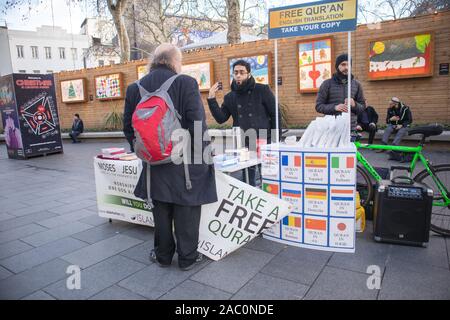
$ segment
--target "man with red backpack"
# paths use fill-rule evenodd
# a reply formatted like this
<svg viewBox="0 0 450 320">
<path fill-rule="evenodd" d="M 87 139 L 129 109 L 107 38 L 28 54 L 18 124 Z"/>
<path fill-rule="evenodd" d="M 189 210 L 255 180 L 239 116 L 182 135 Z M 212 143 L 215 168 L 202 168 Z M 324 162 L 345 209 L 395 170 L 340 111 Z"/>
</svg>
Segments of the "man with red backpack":
<svg viewBox="0 0 450 320">
<path fill-rule="evenodd" d="M 190 270 L 203 258 L 197 251 L 201 208 L 203 204 L 217 202 L 214 165 L 203 157 L 203 152 L 210 144 L 202 139 L 207 129 L 205 113 L 197 82 L 194 78 L 186 75 L 179 75 L 182 64 L 182 54 L 178 48 L 169 44 L 162 44 L 155 50 L 149 73 L 140 80 L 127 88 L 124 115 L 124 132 L 129 141 L 133 141 L 137 156 L 143 159 L 143 169 L 134 193 L 138 197 L 146 200 L 149 205 L 153 205 L 153 213 L 155 226 L 154 247 L 150 254 L 150 259 L 162 267 L 170 266 L 176 249 L 178 256 L 178 265 L 183 270 Z M 181 159 L 176 158 L 175 151 L 180 145 L 171 140 L 171 134 L 178 130 L 186 133 L 192 143 L 184 144 Z M 194 137 L 194 126 L 200 129 L 201 137 Z M 201 139 L 201 148 L 193 145 Z M 176 242 L 173 233 L 174 226 Z"/>
</svg>

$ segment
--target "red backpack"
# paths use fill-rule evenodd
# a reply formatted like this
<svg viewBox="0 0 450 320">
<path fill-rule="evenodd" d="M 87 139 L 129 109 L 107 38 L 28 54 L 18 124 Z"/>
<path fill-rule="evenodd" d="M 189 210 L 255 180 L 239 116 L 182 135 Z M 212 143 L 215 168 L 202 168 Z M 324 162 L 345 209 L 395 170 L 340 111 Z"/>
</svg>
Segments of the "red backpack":
<svg viewBox="0 0 450 320">
<path fill-rule="evenodd" d="M 189 174 L 187 156 L 188 158 L 188 148 L 190 139 L 189 132 L 181 127 L 181 117 L 174 107 L 173 102 L 168 91 L 174 81 L 179 75 L 177 74 L 165 81 L 159 89 L 151 93 L 146 90 L 140 83 L 140 81 L 136 81 L 141 97 L 141 99 L 134 112 L 132 118 L 132 125 L 134 129 L 136 139 L 134 148 L 137 156 L 147 163 L 147 201 L 150 206 L 153 207 L 150 194 L 150 166 L 172 163 L 179 164 L 183 161 L 184 165 L 186 187 L 189 191 L 192 187 Z M 181 141 L 172 136 L 174 133 L 183 135 Z"/>
</svg>

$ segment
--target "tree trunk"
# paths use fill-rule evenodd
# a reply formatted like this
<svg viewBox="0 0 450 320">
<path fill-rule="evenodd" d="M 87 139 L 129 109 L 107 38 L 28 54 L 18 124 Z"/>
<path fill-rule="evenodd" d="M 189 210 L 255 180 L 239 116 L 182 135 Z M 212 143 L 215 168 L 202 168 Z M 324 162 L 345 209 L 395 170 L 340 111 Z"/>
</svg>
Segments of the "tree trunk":
<svg viewBox="0 0 450 320">
<path fill-rule="evenodd" d="M 121 57 L 121 63 L 126 62 L 130 60 L 130 42 L 124 19 L 124 15 L 127 3 L 130 1 L 128 0 L 117 0 L 115 4 L 112 3 L 112 0 L 107 0 L 109 10 L 113 18 L 114 24 L 116 28 L 120 47 Z"/>
<path fill-rule="evenodd" d="M 240 4 L 239 0 L 226 0 L 227 10 L 227 19 L 228 27 L 227 40 L 229 44 L 233 44 L 240 43 L 241 39 L 241 35 L 240 32 L 241 28 L 240 15 Z"/>
</svg>

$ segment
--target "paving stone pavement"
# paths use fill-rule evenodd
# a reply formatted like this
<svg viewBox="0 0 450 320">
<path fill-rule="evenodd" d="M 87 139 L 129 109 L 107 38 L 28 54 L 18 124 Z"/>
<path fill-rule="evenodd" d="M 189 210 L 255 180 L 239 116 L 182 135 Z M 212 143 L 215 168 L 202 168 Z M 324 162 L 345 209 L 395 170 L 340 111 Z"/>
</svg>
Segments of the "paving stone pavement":
<svg viewBox="0 0 450 320">
<path fill-rule="evenodd" d="M 148 254 L 153 244 L 153 229 L 117 221 L 111 222 L 97 216 L 93 158 L 103 146 L 126 146 L 125 140 L 86 140 L 80 144 L 64 143 L 64 153 L 25 160 L 12 160 L 7 158 L 5 144 L 0 145 L 0 251 L 0 299 L 25 299 L 42 300 L 65 299 L 110 299 L 115 300 L 138 299 L 264 299 L 268 300 L 285 299 L 289 300 L 314 299 L 450 299 L 450 240 L 431 233 L 429 248 L 418 248 L 375 243 L 371 236 L 372 225 L 369 221 L 365 232 L 357 235 L 355 254 L 321 252 L 284 245 L 258 237 L 244 247 L 219 262 L 207 261 L 186 273 L 177 268 L 175 258 L 172 267 L 163 269 L 149 261 Z M 68 290 L 66 284 L 68 276 L 67 269 L 72 263 L 81 267 L 81 290 Z M 367 268 L 372 265 L 379 266 L 382 274 L 381 288 L 372 290 L 367 288 Z M 449 162 L 450 148 L 445 151 L 432 150 L 426 154 L 436 163 Z M 386 155 L 368 151 L 366 155 L 376 166 L 386 166 Z"/>
</svg>

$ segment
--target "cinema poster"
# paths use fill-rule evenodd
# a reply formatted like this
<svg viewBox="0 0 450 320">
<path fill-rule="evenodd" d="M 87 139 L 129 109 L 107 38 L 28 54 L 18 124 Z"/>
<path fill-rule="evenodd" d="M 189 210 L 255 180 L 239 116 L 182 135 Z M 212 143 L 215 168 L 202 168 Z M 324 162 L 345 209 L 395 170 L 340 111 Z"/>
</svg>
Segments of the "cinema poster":
<svg viewBox="0 0 450 320">
<path fill-rule="evenodd" d="M 9 158 L 20 159 L 24 159 L 36 156 L 62 152 L 63 150 L 59 120 L 58 116 L 55 89 L 55 84 L 53 75 L 22 74 L 14 74 L 0 78 L 1 103 L 1 107 L 3 125 Z"/>
</svg>

